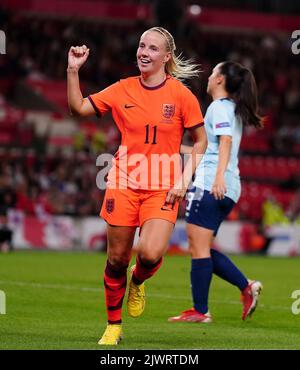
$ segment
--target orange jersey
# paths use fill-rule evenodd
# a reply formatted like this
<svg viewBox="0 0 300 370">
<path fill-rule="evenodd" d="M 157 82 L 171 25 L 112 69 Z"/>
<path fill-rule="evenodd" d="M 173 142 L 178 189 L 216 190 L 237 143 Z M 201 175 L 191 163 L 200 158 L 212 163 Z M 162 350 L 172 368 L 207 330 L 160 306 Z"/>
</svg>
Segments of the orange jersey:
<svg viewBox="0 0 300 370">
<path fill-rule="evenodd" d="M 184 129 L 194 128 L 203 125 L 203 116 L 197 99 L 188 88 L 175 78 L 168 76 L 163 83 L 155 87 L 148 87 L 143 84 L 140 77 L 131 77 L 122 80 L 95 94 L 88 97 L 98 115 L 102 115 L 111 110 L 113 118 L 121 134 L 121 144 L 113 160 L 113 166 L 109 172 L 107 187 L 112 188 L 127 188 L 153 190 L 170 189 L 181 171 L 181 166 L 179 153 Z"/>
</svg>

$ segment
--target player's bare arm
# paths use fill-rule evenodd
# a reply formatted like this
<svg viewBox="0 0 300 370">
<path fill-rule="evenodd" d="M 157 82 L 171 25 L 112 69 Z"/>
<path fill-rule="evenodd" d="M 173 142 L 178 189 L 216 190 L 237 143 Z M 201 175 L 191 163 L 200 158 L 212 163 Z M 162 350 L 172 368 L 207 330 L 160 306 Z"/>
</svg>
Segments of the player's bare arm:
<svg viewBox="0 0 300 370">
<path fill-rule="evenodd" d="M 81 46 L 72 46 L 68 53 L 67 83 L 68 101 L 70 111 L 72 115 L 77 116 L 87 116 L 95 114 L 94 108 L 90 102 L 87 98 L 83 98 L 80 88 L 79 79 L 79 70 L 86 61 L 89 55 L 90 49 L 85 45 Z"/>
<path fill-rule="evenodd" d="M 194 143 L 191 153 L 190 157 L 187 162 L 184 168 L 183 173 L 180 179 L 168 193 L 166 200 L 166 202 L 172 204 L 183 199 L 188 188 L 189 184 L 196 169 L 202 159 L 207 147 L 207 139 L 206 132 L 204 126 L 195 128 L 192 132 Z"/>
<path fill-rule="evenodd" d="M 210 193 L 214 195 L 215 199 L 220 200 L 224 198 L 227 191 L 224 176 L 225 172 L 229 162 L 232 144 L 232 137 L 228 135 L 220 135 L 219 155 L 218 168 L 217 167 L 216 177 Z"/>
</svg>

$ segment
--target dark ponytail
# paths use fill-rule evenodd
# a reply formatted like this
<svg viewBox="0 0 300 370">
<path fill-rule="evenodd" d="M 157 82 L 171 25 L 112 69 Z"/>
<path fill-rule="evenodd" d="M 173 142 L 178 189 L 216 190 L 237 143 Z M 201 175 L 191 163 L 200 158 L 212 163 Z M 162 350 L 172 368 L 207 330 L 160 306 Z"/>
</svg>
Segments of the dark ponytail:
<svg viewBox="0 0 300 370">
<path fill-rule="evenodd" d="M 247 125 L 251 125 L 257 128 L 263 128 L 263 119 L 258 115 L 257 90 L 255 79 L 251 71 L 240 64 L 235 62 L 222 62 L 219 68 L 221 74 L 225 76 L 225 88 L 228 93 L 230 98 L 235 102 L 236 106 L 235 111 L 236 115 L 240 118 L 243 124 Z"/>
</svg>

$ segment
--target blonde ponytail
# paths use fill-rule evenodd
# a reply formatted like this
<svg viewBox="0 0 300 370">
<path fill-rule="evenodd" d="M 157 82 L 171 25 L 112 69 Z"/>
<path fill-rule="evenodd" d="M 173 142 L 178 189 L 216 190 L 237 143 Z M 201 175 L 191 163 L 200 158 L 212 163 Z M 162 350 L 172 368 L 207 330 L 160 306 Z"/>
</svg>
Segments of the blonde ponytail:
<svg viewBox="0 0 300 370">
<path fill-rule="evenodd" d="M 165 64 L 165 72 L 170 75 L 181 81 L 198 77 L 201 71 L 200 65 L 194 63 L 192 59 L 186 59 L 181 56 L 181 54 L 178 56 L 175 55 L 176 45 L 173 36 L 165 29 L 161 27 L 154 27 L 147 30 L 150 31 L 155 31 L 163 35 L 166 41 L 166 47 L 167 51 L 171 53 L 171 57 L 169 61 Z"/>
</svg>

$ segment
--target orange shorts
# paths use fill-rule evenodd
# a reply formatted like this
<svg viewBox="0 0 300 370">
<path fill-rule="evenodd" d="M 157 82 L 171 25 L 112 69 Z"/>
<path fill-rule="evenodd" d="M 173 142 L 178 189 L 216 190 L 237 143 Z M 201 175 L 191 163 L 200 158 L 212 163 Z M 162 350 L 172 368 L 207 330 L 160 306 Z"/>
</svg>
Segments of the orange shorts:
<svg viewBox="0 0 300 370">
<path fill-rule="evenodd" d="M 116 226 L 142 226 L 144 222 L 150 219 L 163 219 L 171 222 L 175 225 L 177 217 L 179 204 L 177 201 L 174 205 L 164 203 L 168 192 L 165 190 L 159 191 L 143 190 L 135 190 L 129 188 L 125 189 L 106 189 L 106 191 L 100 215 L 108 224 Z"/>
</svg>

